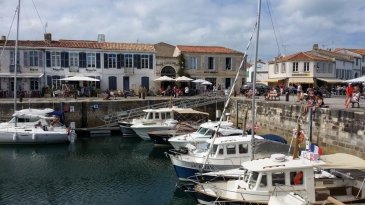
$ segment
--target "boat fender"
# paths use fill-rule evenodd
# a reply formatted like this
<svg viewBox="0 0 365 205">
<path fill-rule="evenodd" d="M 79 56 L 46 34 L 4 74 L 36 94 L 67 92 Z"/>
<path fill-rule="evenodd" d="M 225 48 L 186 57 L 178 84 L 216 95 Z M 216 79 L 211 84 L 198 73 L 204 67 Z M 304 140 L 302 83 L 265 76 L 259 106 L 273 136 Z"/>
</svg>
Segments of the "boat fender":
<svg viewBox="0 0 365 205">
<path fill-rule="evenodd" d="M 35 138 L 35 133 L 33 133 L 32 136 L 32 140 L 34 141 L 36 137 Z"/>
<path fill-rule="evenodd" d="M 15 132 L 13 135 L 13 141 L 16 141 L 17 136 Z"/>
</svg>

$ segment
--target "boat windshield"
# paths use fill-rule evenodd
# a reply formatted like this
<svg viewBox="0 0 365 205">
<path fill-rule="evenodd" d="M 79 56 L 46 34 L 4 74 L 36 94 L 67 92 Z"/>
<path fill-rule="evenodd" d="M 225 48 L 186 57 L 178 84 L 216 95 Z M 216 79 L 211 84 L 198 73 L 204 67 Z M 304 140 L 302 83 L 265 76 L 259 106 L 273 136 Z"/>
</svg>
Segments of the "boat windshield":
<svg viewBox="0 0 365 205">
<path fill-rule="evenodd" d="M 249 174 L 251 175 L 248 177 L 249 179 L 248 185 L 249 189 L 253 189 L 255 186 L 257 182 L 259 176 L 259 172 L 250 172 Z"/>
<path fill-rule="evenodd" d="M 35 122 L 39 120 L 41 118 L 37 117 L 24 117 L 26 118 L 22 117 L 18 117 L 17 120 L 17 122 Z M 8 122 L 10 122 L 14 123 L 15 122 L 15 118 L 13 118 Z"/>
<path fill-rule="evenodd" d="M 205 134 L 206 133 L 208 129 L 203 127 L 201 127 L 196 131 L 200 134 Z"/>
</svg>

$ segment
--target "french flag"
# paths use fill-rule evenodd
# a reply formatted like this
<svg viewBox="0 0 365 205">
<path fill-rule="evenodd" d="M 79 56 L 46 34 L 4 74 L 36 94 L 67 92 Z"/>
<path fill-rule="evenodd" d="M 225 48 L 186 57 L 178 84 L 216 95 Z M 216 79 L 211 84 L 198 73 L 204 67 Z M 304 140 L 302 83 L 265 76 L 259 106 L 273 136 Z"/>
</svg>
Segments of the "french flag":
<svg viewBox="0 0 365 205">
<path fill-rule="evenodd" d="M 310 147 L 310 151 L 316 154 L 321 155 L 323 154 L 323 152 L 322 148 L 321 148 L 318 146 L 314 144 L 311 144 Z"/>
</svg>

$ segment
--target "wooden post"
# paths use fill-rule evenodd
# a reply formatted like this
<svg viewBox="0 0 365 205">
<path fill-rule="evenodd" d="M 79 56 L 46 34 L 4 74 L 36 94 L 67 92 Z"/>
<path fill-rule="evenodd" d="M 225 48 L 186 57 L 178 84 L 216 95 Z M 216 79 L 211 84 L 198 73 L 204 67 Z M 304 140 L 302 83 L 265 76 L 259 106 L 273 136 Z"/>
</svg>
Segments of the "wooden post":
<svg viewBox="0 0 365 205">
<path fill-rule="evenodd" d="M 299 143 L 300 130 L 301 128 L 299 122 L 297 125 L 297 131 L 296 138 L 294 144 L 293 155 L 293 159 L 295 159 L 299 158 L 298 156 L 299 146 L 300 141 Z"/>
</svg>

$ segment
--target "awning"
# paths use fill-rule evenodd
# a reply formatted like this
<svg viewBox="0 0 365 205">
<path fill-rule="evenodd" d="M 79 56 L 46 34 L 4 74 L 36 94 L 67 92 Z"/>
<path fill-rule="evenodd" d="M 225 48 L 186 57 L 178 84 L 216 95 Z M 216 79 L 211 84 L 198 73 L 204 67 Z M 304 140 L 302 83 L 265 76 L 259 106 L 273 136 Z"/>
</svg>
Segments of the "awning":
<svg viewBox="0 0 365 205">
<path fill-rule="evenodd" d="M 60 79 L 62 81 L 94 81 L 92 82 L 100 81 L 99 79 L 87 77 L 81 76 L 71 76 L 73 77 L 69 77 Z"/>
<path fill-rule="evenodd" d="M 303 77 L 301 78 L 289 78 L 289 83 L 302 83 L 313 84 L 314 82 L 313 78 Z"/>
<path fill-rule="evenodd" d="M 285 78 L 272 78 L 270 79 L 262 80 L 262 82 L 265 82 L 272 83 L 276 82 L 287 79 Z"/>
<path fill-rule="evenodd" d="M 326 81 L 324 82 L 331 83 L 344 83 L 344 80 L 332 78 L 317 78 L 317 80 Z"/>
<path fill-rule="evenodd" d="M 42 73 L 17 73 L 17 78 L 41 78 L 44 74 Z M 0 73 L 0 77 L 10 78 L 14 78 L 14 73 Z"/>
</svg>

